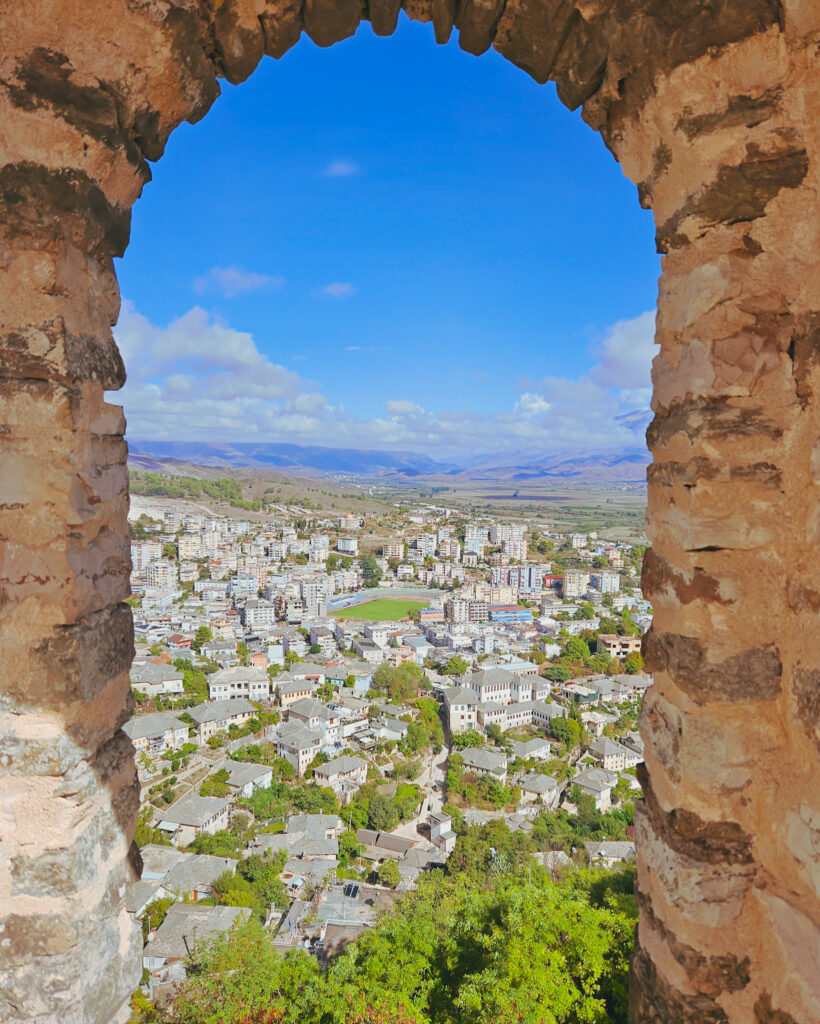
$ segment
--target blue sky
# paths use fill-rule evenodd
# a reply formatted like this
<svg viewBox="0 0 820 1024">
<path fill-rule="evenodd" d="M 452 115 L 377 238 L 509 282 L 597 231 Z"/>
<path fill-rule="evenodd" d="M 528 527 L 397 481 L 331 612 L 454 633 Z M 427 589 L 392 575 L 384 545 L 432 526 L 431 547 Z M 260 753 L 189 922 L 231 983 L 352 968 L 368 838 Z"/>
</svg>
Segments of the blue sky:
<svg viewBox="0 0 820 1024">
<path fill-rule="evenodd" d="M 422 450 L 449 456 L 487 452 L 583 450 L 642 443 L 642 434 L 616 418 L 647 407 L 658 264 L 650 215 L 639 208 L 635 192 L 597 136 L 559 103 L 551 86 L 540 87 L 494 52 L 475 59 L 451 44 L 436 48 L 431 28 L 402 18 L 396 36 L 379 40 L 365 23 L 354 38 L 323 51 L 304 39 L 278 63 L 266 58 L 250 80 L 237 88 L 228 85 L 203 122 L 178 128 L 134 212 L 130 248 L 118 267 L 124 309 L 115 332 L 126 359 L 130 381 L 114 400 L 124 403 L 131 438 L 275 441 Z"/>
</svg>

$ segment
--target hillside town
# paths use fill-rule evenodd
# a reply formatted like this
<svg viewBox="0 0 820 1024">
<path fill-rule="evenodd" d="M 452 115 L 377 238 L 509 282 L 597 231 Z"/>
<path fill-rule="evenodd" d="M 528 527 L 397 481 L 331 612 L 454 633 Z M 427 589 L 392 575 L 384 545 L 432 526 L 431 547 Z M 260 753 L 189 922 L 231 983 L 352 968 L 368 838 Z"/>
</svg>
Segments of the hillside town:
<svg viewBox="0 0 820 1024">
<path fill-rule="evenodd" d="M 503 827 L 541 865 L 556 873 L 578 862 L 611 866 L 633 858 L 632 824 L 643 747 L 636 721 L 650 678 L 642 672 L 641 639 L 651 621 L 651 609 L 641 594 L 639 573 L 644 546 L 582 533 L 558 533 L 541 524 L 500 521 L 433 505 L 392 507 L 376 517 L 348 514 L 326 518 L 304 507 L 283 508 L 274 516 L 250 520 L 170 501 L 140 498 L 133 503 L 132 584 L 136 654 L 130 675 L 136 710 L 124 727 L 135 748 L 142 807 L 137 836 L 144 867 L 129 896 L 129 911 L 143 924 L 143 992 L 160 1003 L 184 977 L 192 946 L 255 914 L 278 950 L 307 949 L 323 965 L 358 937 L 426 872 L 445 866 L 463 837 L 480 826 Z"/>
</svg>

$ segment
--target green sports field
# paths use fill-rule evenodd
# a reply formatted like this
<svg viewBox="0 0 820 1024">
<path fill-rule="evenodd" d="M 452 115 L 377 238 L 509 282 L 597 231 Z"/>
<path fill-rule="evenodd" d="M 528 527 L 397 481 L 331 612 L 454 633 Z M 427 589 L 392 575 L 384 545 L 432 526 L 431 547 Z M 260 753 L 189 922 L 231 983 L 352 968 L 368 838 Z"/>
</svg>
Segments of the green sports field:
<svg viewBox="0 0 820 1024">
<path fill-rule="evenodd" d="M 349 619 L 362 619 L 372 621 L 384 621 L 399 620 L 407 617 L 411 612 L 427 607 L 427 602 L 423 602 L 395 599 L 376 599 L 353 606 L 333 611 L 332 616 Z"/>
</svg>

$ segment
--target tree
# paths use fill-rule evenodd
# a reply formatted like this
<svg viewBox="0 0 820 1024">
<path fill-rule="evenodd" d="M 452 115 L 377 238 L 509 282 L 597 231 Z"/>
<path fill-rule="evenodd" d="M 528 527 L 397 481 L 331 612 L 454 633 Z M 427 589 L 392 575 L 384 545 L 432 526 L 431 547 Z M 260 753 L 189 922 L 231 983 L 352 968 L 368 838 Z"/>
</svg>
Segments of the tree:
<svg viewBox="0 0 820 1024">
<path fill-rule="evenodd" d="M 563 657 L 573 662 L 584 661 L 590 657 L 590 651 L 588 645 L 578 637 L 570 636 L 566 642 L 563 654 Z"/>
<path fill-rule="evenodd" d="M 624 660 L 624 671 L 628 674 L 637 674 L 641 672 L 643 668 L 643 659 L 640 652 L 630 652 Z"/>
<path fill-rule="evenodd" d="M 391 858 L 387 858 L 380 866 L 378 872 L 378 879 L 380 884 L 387 886 L 391 888 L 395 888 L 401 883 L 401 875 L 397 863 Z"/>
<path fill-rule="evenodd" d="M 241 665 L 245 666 L 248 664 L 249 656 L 249 650 L 246 641 L 240 641 L 237 645 L 237 653 L 239 657 Z"/>
<path fill-rule="evenodd" d="M 368 814 L 368 826 L 375 831 L 390 832 L 398 823 L 399 816 L 397 810 L 390 798 L 382 794 L 376 793 L 369 799 Z"/>
<path fill-rule="evenodd" d="M 382 572 L 372 554 L 363 554 L 360 559 L 363 581 L 363 587 L 368 588 L 376 588 L 382 576 Z"/>
<path fill-rule="evenodd" d="M 559 664 L 555 664 L 543 670 L 543 677 L 553 682 L 565 682 L 570 679 L 574 674 L 572 670 L 568 665 Z"/>
<path fill-rule="evenodd" d="M 211 641 L 214 638 L 212 632 L 209 626 L 203 625 L 198 628 L 192 641 L 191 647 L 195 652 L 199 653 L 203 643 Z"/>
<path fill-rule="evenodd" d="M 147 906 L 144 911 L 141 924 L 144 943 L 148 940 L 149 932 L 154 931 L 159 928 L 166 916 L 168 910 L 176 901 L 175 896 L 159 897 L 151 901 Z"/>
<path fill-rule="evenodd" d="M 316 960 L 301 950 L 282 958 L 258 921 L 252 919 L 197 945 L 189 959 L 188 976 L 174 1002 L 173 1019 L 181 1024 L 276 1024 L 286 1019 L 286 1007 L 300 1005 L 304 991 L 318 976 Z"/>
<path fill-rule="evenodd" d="M 500 745 L 503 743 L 503 734 L 500 726 L 496 723 L 491 723 L 486 726 L 487 735 L 495 744 Z"/>
<path fill-rule="evenodd" d="M 555 717 L 550 720 L 550 731 L 554 738 L 566 744 L 570 750 L 579 743 L 582 735 L 582 731 L 579 723 L 570 718 Z"/>
<path fill-rule="evenodd" d="M 381 663 L 374 673 L 373 682 L 373 688 L 387 692 L 392 700 L 403 703 L 414 697 L 425 681 L 423 670 L 414 663 L 407 663 L 394 667 L 386 663 Z"/>
<path fill-rule="evenodd" d="M 444 664 L 444 675 L 461 676 L 468 670 L 468 664 L 464 659 L 459 656 L 453 656 Z"/>
</svg>

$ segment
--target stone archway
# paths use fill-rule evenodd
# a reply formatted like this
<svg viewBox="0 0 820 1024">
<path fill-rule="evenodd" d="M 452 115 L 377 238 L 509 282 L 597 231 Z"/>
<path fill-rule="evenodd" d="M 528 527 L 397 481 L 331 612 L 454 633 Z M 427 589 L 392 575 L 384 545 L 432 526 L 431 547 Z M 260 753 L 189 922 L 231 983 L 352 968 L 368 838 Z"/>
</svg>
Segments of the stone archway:
<svg viewBox="0 0 820 1024">
<path fill-rule="evenodd" d="M 643 575 L 657 615 L 645 651 L 656 678 L 641 722 L 647 748 L 646 799 L 638 830 L 641 918 L 631 1000 L 634 1021 L 799 1022 L 820 1018 L 815 953 L 820 911 L 816 889 L 820 810 L 816 765 L 820 708 L 817 555 L 820 472 L 820 173 L 819 7 L 801 0 L 145 0 L 7 0 L 0 15 L 0 324 L 2 372 L 0 767 L 4 775 L 0 800 L 0 1016 L 9 1021 L 109 1022 L 124 1019 L 126 1000 L 139 979 L 137 939 L 123 907 L 124 887 L 139 865 L 130 845 L 139 796 L 130 745 L 119 728 L 129 713 L 128 671 L 132 654 L 124 419 L 102 394 L 123 384 L 124 370 L 111 335 L 120 302 L 112 262 L 128 242 L 130 211 L 174 127 L 203 116 L 218 93 L 217 78 L 242 82 L 266 53 L 278 58 L 305 32 L 322 47 L 351 35 L 365 18 L 379 35 L 392 33 L 401 6 L 445 42 L 456 25 L 462 48 L 478 55 L 492 45 L 539 82 L 554 80 L 564 104 L 582 108 L 654 212 L 664 271 L 660 284 L 649 485 L 650 554 Z"/>
</svg>

